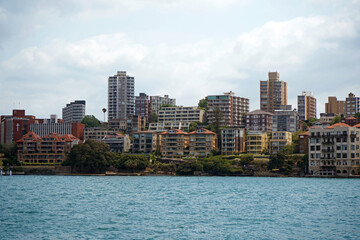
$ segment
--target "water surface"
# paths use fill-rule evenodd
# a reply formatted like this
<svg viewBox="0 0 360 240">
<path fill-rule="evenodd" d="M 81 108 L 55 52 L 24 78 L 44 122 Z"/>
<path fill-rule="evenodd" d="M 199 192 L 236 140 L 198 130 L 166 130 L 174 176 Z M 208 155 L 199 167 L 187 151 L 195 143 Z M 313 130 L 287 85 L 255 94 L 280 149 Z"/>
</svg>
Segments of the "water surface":
<svg viewBox="0 0 360 240">
<path fill-rule="evenodd" d="M 2 176 L 0 180 L 0 239 L 167 239 L 360 239 L 360 179 L 272 178 L 240 177 L 123 177 L 47 176 Z"/>
</svg>

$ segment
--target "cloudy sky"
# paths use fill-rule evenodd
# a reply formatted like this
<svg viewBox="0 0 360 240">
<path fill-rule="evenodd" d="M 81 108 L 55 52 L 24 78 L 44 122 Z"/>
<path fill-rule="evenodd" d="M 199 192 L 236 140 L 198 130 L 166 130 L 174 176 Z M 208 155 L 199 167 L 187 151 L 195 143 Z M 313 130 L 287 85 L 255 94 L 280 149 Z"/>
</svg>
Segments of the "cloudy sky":
<svg viewBox="0 0 360 240">
<path fill-rule="evenodd" d="M 218 94 L 232 90 L 236 95 L 249 98 L 251 111 L 259 108 L 259 80 L 266 80 L 268 71 L 279 71 L 281 79 L 288 83 L 288 102 L 296 107 L 296 96 L 304 90 L 312 91 L 318 102 L 318 113 L 324 111 L 324 105 L 329 95 L 344 99 L 350 91 L 360 96 L 360 1 L 352 0 L 273 0 L 99 0 L 56 1 L 40 0 L 22 1 L 18 0 L 0 0 L 0 115 L 9 114 L 13 108 L 26 109 L 26 113 L 42 118 L 54 113 L 61 117 L 61 110 L 68 102 L 84 98 L 87 102 L 87 113 L 103 119 L 101 108 L 107 107 L 107 78 L 122 69 L 135 78 L 136 94 L 144 92 L 150 95 L 168 95 L 177 99 L 177 105 L 196 105 L 200 99 L 210 94 Z"/>
</svg>

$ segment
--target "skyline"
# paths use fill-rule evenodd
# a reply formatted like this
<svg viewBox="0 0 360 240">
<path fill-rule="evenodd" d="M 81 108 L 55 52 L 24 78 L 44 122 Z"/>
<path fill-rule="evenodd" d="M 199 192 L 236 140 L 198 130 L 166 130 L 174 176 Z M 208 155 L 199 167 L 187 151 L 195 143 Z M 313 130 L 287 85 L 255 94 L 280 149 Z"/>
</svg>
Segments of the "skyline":
<svg viewBox="0 0 360 240">
<path fill-rule="evenodd" d="M 296 98 L 303 91 L 311 91 L 317 100 L 317 115 L 324 111 L 328 96 L 335 96 L 343 101 L 350 91 L 360 96 L 360 82 L 358 78 L 360 71 L 357 67 L 360 57 L 359 34 L 360 18 L 357 13 L 360 8 L 360 1 L 306 1 L 299 3 L 284 1 L 209 1 L 153 1 L 150 5 L 142 1 L 95 1 L 86 1 L 51 3 L 44 1 L 23 2 L 19 1 L 0 1 L 0 90 L 0 115 L 7 115 L 15 108 L 26 109 L 26 113 L 45 119 L 51 114 L 61 115 L 61 109 L 74 100 L 86 100 L 86 114 L 103 119 L 102 107 L 107 108 L 107 79 L 118 71 L 126 71 L 129 76 L 135 77 L 135 96 L 142 92 L 151 95 L 168 95 L 177 100 L 177 105 L 196 106 L 199 100 L 208 95 L 232 91 L 238 96 L 250 98 L 250 110 L 259 109 L 260 80 L 267 80 L 267 72 L 279 71 L 281 80 L 288 82 L 288 103 L 297 108 Z"/>
</svg>

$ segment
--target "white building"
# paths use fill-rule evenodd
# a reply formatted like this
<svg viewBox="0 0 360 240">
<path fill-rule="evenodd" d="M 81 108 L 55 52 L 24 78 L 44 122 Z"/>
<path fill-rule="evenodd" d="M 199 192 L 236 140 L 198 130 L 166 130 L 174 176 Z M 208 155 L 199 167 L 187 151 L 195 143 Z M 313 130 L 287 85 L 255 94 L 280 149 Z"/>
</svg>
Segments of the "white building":
<svg viewBox="0 0 360 240">
<path fill-rule="evenodd" d="M 63 122 L 66 123 L 70 123 L 81 122 L 85 115 L 86 100 L 76 100 L 75 101 L 68 104 L 62 109 L 62 114 Z"/>
</svg>

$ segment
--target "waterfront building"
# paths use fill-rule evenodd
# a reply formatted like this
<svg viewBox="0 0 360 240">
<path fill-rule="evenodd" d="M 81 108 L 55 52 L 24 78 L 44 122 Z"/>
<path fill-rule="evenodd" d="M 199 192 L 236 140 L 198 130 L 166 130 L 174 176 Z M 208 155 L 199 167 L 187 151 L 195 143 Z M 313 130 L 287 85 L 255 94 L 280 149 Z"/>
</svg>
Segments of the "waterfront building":
<svg viewBox="0 0 360 240">
<path fill-rule="evenodd" d="M 49 134 L 43 138 L 38 135 L 32 131 L 31 131 L 24 135 L 24 137 L 17 141 L 18 149 L 17 155 L 20 162 L 24 164 L 61 164 L 66 158 L 67 154 L 69 154 L 71 149 L 74 145 L 78 144 L 80 140 L 74 136 L 70 134 L 61 135 L 54 133 Z"/>
<path fill-rule="evenodd" d="M 336 114 L 334 113 L 320 113 L 320 122 L 323 124 L 327 124 L 331 125 L 330 124 L 335 117 L 339 115 Z"/>
<path fill-rule="evenodd" d="M 149 96 L 144 93 L 140 93 L 138 97 L 137 95 L 135 98 L 135 115 L 142 116 L 140 117 L 145 117 L 146 121 L 150 120 L 149 119 L 150 105 L 150 101 Z"/>
<path fill-rule="evenodd" d="M 190 142 L 189 143 L 189 154 L 190 156 L 199 157 L 205 157 L 209 155 L 207 154 L 210 154 L 212 150 L 216 150 L 217 148 L 217 138 L 216 133 L 215 133 L 203 128 L 201 128 L 189 133 Z"/>
<path fill-rule="evenodd" d="M 280 108 L 281 105 L 287 105 L 287 83 L 279 80 L 279 73 L 277 72 L 270 72 L 269 71 L 268 76 L 269 79 L 264 81 L 260 81 L 260 110 L 268 112 L 273 113 Z"/>
<path fill-rule="evenodd" d="M 239 126 L 243 125 L 245 113 L 249 112 L 249 99 L 241 97 L 235 96 L 234 92 L 230 91 L 221 95 L 211 95 L 207 96 L 208 100 L 208 110 L 207 114 L 209 124 L 219 123 L 220 126 Z"/>
<path fill-rule="evenodd" d="M 299 116 L 299 120 L 304 121 L 312 118 L 316 118 L 316 98 L 314 97 L 313 96 L 311 92 L 307 91 L 303 91 L 302 93 L 303 94 L 298 96 L 297 101 L 298 108 L 297 109 Z"/>
<path fill-rule="evenodd" d="M 359 148 L 360 142 L 359 138 L 360 134 L 360 130 L 357 126 L 351 127 L 344 123 L 338 123 L 326 128 L 320 127 L 314 127 L 309 129 L 309 174 L 316 176 L 348 176 L 357 175 L 360 169 L 360 150 Z"/>
<path fill-rule="evenodd" d="M 246 125 L 246 130 L 251 131 L 257 131 L 270 132 L 272 131 L 273 115 L 272 113 L 267 112 L 260 110 L 255 110 L 246 114 L 246 122 L 245 127 Z"/>
<path fill-rule="evenodd" d="M 245 129 L 243 128 L 225 128 L 221 129 L 221 154 L 224 155 L 232 155 L 237 153 L 241 153 L 245 152 Z"/>
<path fill-rule="evenodd" d="M 90 128 L 85 128 L 84 131 L 84 141 L 91 139 L 92 140 L 97 141 L 99 142 L 103 140 L 105 136 L 117 133 L 117 131 L 102 127 L 92 127 Z"/>
<path fill-rule="evenodd" d="M 109 145 L 110 149 L 111 152 L 118 153 L 128 152 L 130 149 L 130 140 L 129 135 L 125 134 L 113 133 L 109 133 L 111 134 L 106 135 L 101 141 Z"/>
<path fill-rule="evenodd" d="M 165 104 L 175 106 L 176 104 L 176 99 L 174 98 L 169 98 L 169 96 L 168 95 L 164 95 L 164 97 L 158 96 L 150 96 L 150 113 L 148 114 L 154 113 L 158 114 L 158 112 L 163 105 Z"/>
<path fill-rule="evenodd" d="M 160 150 L 160 136 L 158 133 L 151 131 L 138 131 L 140 132 L 135 132 L 133 135 L 133 152 L 136 153 L 151 153 Z"/>
<path fill-rule="evenodd" d="M 351 117 L 346 118 L 344 121 L 347 125 L 352 126 L 353 126 L 358 124 L 358 122 L 357 118 L 351 116 Z"/>
<path fill-rule="evenodd" d="M 329 97 L 328 98 L 328 103 L 325 103 L 325 113 L 328 114 L 332 114 L 330 113 L 337 115 L 345 114 L 346 108 L 346 102 L 343 100 L 337 100 L 337 98 L 333 96 Z"/>
<path fill-rule="evenodd" d="M 269 149 L 271 154 L 276 154 L 283 150 L 283 148 L 287 145 L 293 144 L 292 143 L 292 134 L 291 132 L 283 131 L 279 131 L 275 132 L 272 132 L 272 136 L 270 140 L 270 147 Z"/>
<path fill-rule="evenodd" d="M 12 115 L 2 115 L 0 118 L 0 144 L 10 144 L 17 141 L 23 137 L 30 129 L 30 124 L 36 123 L 40 122 L 32 115 L 25 115 L 25 110 L 14 109 L 12 112 Z"/>
<path fill-rule="evenodd" d="M 268 149 L 269 144 L 268 141 L 268 135 L 266 132 L 256 131 L 249 131 L 247 134 L 246 143 L 247 153 L 254 154 L 260 154 L 267 149 Z"/>
<path fill-rule="evenodd" d="M 85 139 L 84 138 L 84 131 L 85 125 L 81 123 L 75 122 L 77 123 L 46 123 L 40 124 L 42 123 L 36 123 L 30 124 L 30 128 L 29 129 L 41 137 L 45 137 L 47 135 L 51 133 L 56 133 L 62 135 L 70 134 L 81 140 Z"/>
<path fill-rule="evenodd" d="M 345 108 L 346 108 L 345 112 L 345 116 L 348 117 L 355 116 L 355 114 L 360 112 L 360 97 L 356 97 L 355 94 L 351 93 L 349 93 L 349 94 L 345 101 L 346 101 L 346 105 Z"/>
<path fill-rule="evenodd" d="M 307 154 L 308 152 L 308 143 L 309 131 L 305 131 L 307 132 L 301 133 L 299 135 L 299 153 L 302 154 Z"/>
<path fill-rule="evenodd" d="M 167 158 L 180 158 L 184 156 L 189 155 L 189 134 L 178 129 L 172 129 L 167 131 L 160 134 L 161 136 L 161 150 L 162 156 L 166 157 Z"/>
<path fill-rule="evenodd" d="M 277 131 L 283 131 L 294 132 L 298 130 L 299 128 L 299 117 L 297 111 L 294 109 L 293 111 L 291 105 L 283 105 L 285 106 L 281 106 L 279 110 L 275 110 L 275 112 L 273 116 L 273 120 L 272 131 L 276 132 Z"/>
<path fill-rule="evenodd" d="M 118 71 L 116 75 L 112 76 L 109 76 L 108 81 L 108 120 L 118 119 L 123 120 L 130 119 L 133 114 L 135 110 L 134 84 L 135 78 L 127 75 L 125 71 Z"/>
<path fill-rule="evenodd" d="M 62 118 L 64 123 L 72 123 L 81 122 L 82 120 L 85 116 L 86 101 L 84 100 L 75 100 L 75 101 L 68 104 L 62 109 Z"/>
</svg>

